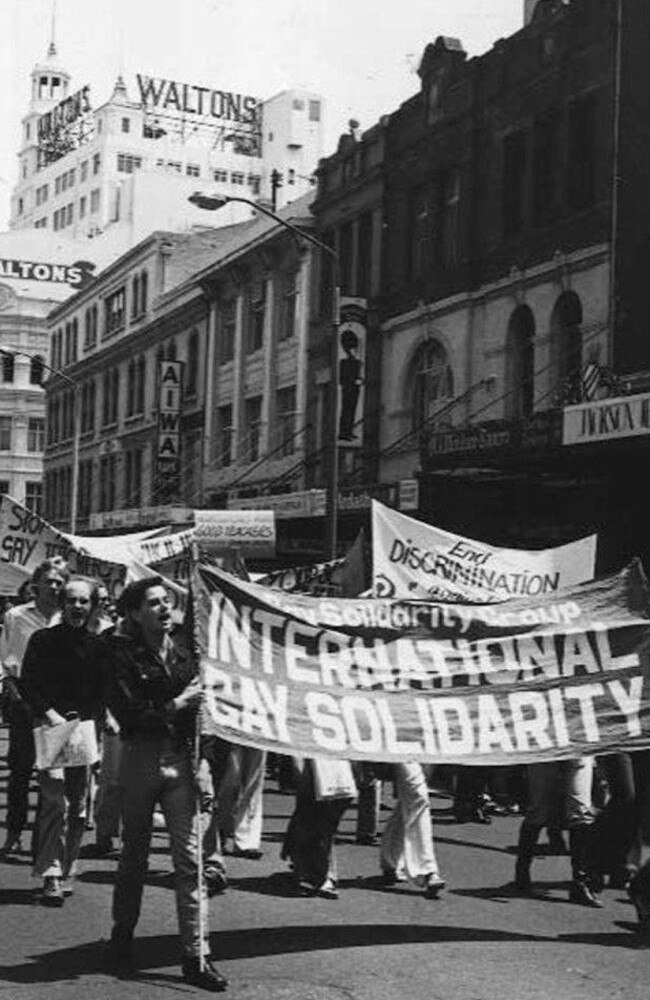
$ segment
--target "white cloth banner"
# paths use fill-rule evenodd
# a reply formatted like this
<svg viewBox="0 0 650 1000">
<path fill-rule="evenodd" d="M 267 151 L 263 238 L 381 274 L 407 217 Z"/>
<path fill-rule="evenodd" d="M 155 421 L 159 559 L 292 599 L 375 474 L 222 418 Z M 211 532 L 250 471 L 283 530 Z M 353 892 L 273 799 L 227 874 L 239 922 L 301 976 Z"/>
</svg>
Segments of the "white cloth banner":
<svg viewBox="0 0 650 1000">
<path fill-rule="evenodd" d="M 372 501 L 372 596 L 386 598 L 424 598 L 442 601 L 480 603 L 500 602 L 514 598 L 543 596 L 594 579 L 597 537 L 593 535 L 559 547 L 535 551 L 499 548 L 436 528 Z"/>
</svg>

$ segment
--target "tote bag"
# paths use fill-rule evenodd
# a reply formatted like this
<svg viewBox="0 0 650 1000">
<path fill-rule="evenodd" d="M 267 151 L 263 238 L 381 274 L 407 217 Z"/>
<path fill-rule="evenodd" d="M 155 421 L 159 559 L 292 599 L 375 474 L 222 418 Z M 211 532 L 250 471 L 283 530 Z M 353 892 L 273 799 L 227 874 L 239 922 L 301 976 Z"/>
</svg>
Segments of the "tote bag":
<svg viewBox="0 0 650 1000">
<path fill-rule="evenodd" d="M 316 800 L 321 801 L 343 798 L 357 798 L 357 789 L 350 761 L 326 758 L 312 758 L 312 764 L 314 783 L 314 791 Z"/>
<path fill-rule="evenodd" d="M 53 726 L 44 725 L 34 728 L 34 738 L 36 754 L 36 767 L 40 770 L 85 766 L 91 766 L 99 760 L 95 723 L 91 720 L 82 720 L 75 719 Z"/>
</svg>

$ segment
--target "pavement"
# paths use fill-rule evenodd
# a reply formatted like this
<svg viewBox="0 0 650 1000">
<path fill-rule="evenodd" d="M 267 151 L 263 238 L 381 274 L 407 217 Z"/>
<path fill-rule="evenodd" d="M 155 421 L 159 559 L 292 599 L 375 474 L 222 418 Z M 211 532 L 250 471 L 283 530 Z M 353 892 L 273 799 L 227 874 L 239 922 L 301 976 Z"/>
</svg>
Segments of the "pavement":
<svg viewBox="0 0 650 1000">
<path fill-rule="evenodd" d="M 650 1000 L 649 950 L 635 932 L 636 918 L 624 892 L 605 889 L 603 910 L 586 909 L 567 902 L 569 859 L 562 856 L 536 858 L 532 874 L 540 890 L 534 899 L 516 898 L 506 887 L 512 876 L 519 817 L 495 817 L 491 826 L 454 822 L 449 797 L 440 792 L 432 795 L 435 841 L 447 887 L 439 900 L 428 900 L 411 884 L 384 888 L 378 881 L 378 848 L 355 845 L 355 811 L 351 808 L 341 823 L 337 852 L 341 892 L 338 901 L 288 897 L 278 852 L 294 800 L 269 780 L 265 796 L 264 855 L 259 861 L 228 857 L 229 891 L 210 900 L 213 954 L 231 983 L 227 995 L 235 1000 L 618 1000 Z M 166 832 L 155 832 L 142 913 L 137 932 L 138 979 L 126 982 L 105 974 L 102 954 L 110 929 L 111 890 L 116 861 L 84 859 L 76 893 L 59 911 L 40 906 L 27 853 L 0 863 L 0 1000 L 160 1000 L 203 995 L 180 978 L 177 930 Z M 6 779 L 6 731 L 0 729 L 0 820 L 4 818 Z M 392 802 L 388 785 L 382 821 Z"/>
</svg>

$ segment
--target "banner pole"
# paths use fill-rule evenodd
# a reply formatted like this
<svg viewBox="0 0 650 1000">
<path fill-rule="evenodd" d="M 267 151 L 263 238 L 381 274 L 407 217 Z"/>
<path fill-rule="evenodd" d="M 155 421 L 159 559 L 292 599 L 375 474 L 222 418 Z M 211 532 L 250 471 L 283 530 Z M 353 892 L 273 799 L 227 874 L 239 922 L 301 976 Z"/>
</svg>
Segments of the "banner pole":
<svg viewBox="0 0 650 1000">
<path fill-rule="evenodd" d="M 203 943 L 205 938 L 207 891 L 204 895 L 203 860 L 203 843 L 202 810 L 201 796 L 195 781 L 196 824 L 197 836 L 197 870 L 199 909 L 199 934 L 200 944 L 199 967 L 201 972 L 204 972 L 206 956 L 204 952 Z M 194 608 L 191 582 L 194 568 L 198 562 L 198 547 L 195 541 L 191 543 L 189 556 L 191 565 L 188 605 L 192 630 L 192 645 L 196 656 L 196 639 L 194 627 Z M 201 757 L 200 752 L 201 736 L 202 702 L 195 718 L 194 772 L 197 776 Z M 203 685 L 203 677 L 199 678 Z"/>
</svg>

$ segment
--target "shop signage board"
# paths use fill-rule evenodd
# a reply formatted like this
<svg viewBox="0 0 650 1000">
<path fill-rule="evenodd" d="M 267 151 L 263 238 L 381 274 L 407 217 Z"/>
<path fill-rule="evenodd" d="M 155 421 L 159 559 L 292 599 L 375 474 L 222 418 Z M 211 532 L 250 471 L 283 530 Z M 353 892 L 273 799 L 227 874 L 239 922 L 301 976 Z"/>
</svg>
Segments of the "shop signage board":
<svg viewBox="0 0 650 1000">
<path fill-rule="evenodd" d="M 566 407 L 564 411 L 563 430 L 563 445 L 568 446 L 610 441 L 643 436 L 650 434 L 650 393 L 646 392 L 630 396 L 607 399 Z"/>
<path fill-rule="evenodd" d="M 375 597 L 417 597 L 441 600 L 488 603 L 549 594 L 592 579 L 594 575 L 597 540 L 595 535 L 552 549 L 530 550 L 499 548 L 443 530 L 373 502 L 372 511 L 372 586 Z"/>
<path fill-rule="evenodd" d="M 194 537 L 199 549 L 211 555 L 221 555 L 236 549 L 243 558 L 269 558 L 275 556 L 276 539 L 275 513 L 271 510 L 198 510 L 194 512 L 195 522 Z"/>
<path fill-rule="evenodd" d="M 441 430 L 424 436 L 422 444 L 422 460 L 424 470 L 438 467 L 444 459 L 471 459 L 478 455 L 489 457 L 501 457 L 534 451 L 542 451 L 558 446 L 562 443 L 562 411 L 551 410 L 534 415 L 526 421 L 495 420 L 464 427 Z"/>
<path fill-rule="evenodd" d="M 94 124 L 90 99 L 90 87 L 86 85 L 62 101 L 38 119 L 37 135 L 39 167 L 43 167 L 57 160 L 89 141 L 94 131 Z"/>
<path fill-rule="evenodd" d="M 278 519 L 284 519 L 323 516 L 326 510 L 326 492 L 322 490 L 310 490 L 274 495 L 263 495 L 245 498 L 229 497 L 228 502 L 228 509 L 252 510 L 263 509 L 273 511 Z"/>
</svg>

